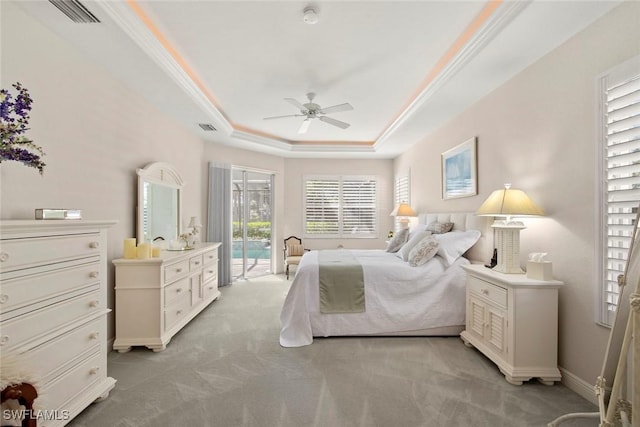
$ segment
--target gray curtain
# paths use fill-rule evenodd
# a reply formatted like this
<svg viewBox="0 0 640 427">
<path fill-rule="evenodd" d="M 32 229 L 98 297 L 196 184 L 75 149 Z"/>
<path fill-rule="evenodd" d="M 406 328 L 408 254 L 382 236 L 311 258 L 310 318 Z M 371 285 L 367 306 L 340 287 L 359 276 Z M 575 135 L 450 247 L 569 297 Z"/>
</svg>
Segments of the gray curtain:
<svg viewBox="0 0 640 427">
<path fill-rule="evenodd" d="M 209 187 L 208 202 L 207 225 L 207 241 L 214 242 L 221 242 L 222 244 L 219 250 L 219 267 L 218 271 L 219 281 L 219 286 L 224 286 L 232 284 L 232 228 L 231 175 L 231 164 L 209 163 Z"/>
</svg>

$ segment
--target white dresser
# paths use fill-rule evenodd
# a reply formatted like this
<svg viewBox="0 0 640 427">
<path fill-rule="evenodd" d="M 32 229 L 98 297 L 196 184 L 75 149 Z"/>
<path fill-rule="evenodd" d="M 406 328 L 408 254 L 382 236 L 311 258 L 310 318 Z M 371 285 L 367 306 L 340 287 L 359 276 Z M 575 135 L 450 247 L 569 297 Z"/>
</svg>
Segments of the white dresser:
<svg viewBox="0 0 640 427">
<path fill-rule="evenodd" d="M 497 365 L 509 383 L 517 385 L 532 378 L 536 378 L 544 384 L 551 385 L 562 378 L 557 365 L 558 317 L 558 290 L 564 283 L 555 280 L 545 281 L 530 279 L 523 274 L 505 274 L 496 272 L 481 265 L 463 266 L 467 273 L 466 327 L 460 336 L 468 346 L 473 345 Z"/>
<path fill-rule="evenodd" d="M 164 350 L 173 336 L 206 307 L 220 296 L 218 288 L 218 248 L 221 243 L 203 243 L 197 245 L 195 249 L 180 251 L 162 251 L 160 257 L 147 259 L 119 259 L 113 260 L 116 270 L 116 337 L 113 348 L 121 352 L 129 351 L 132 346 L 145 346 L 157 352 Z"/>
<path fill-rule="evenodd" d="M 115 384 L 115 380 L 107 376 L 107 284 L 107 228 L 114 225 L 115 221 L 59 220 L 2 220 L 0 224 L 0 351 L 2 356 L 0 368 L 3 378 L 24 379 L 35 383 L 39 395 L 35 406 L 42 411 L 38 413 L 38 426 L 63 426 L 95 400 L 106 397 Z"/>
</svg>

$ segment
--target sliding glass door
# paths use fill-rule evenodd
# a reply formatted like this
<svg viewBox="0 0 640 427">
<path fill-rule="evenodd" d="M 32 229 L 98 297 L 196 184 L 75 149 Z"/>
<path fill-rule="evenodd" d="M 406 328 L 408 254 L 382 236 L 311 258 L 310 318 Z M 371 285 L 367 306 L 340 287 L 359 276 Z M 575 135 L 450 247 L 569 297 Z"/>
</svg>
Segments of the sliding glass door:
<svg viewBox="0 0 640 427">
<path fill-rule="evenodd" d="M 232 202 L 233 208 L 232 217 L 233 239 L 232 251 L 233 261 L 233 280 L 246 279 L 271 273 L 272 259 L 271 241 L 272 235 L 272 196 L 273 178 L 272 174 L 251 171 L 233 167 L 232 173 Z"/>
</svg>

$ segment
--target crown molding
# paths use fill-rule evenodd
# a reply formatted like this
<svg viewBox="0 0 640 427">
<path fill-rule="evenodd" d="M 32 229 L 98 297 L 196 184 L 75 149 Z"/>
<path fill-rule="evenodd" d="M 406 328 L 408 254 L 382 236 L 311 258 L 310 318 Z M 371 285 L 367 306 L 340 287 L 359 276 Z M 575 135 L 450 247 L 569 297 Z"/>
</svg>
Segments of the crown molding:
<svg viewBox="0 0 640 427">
<path fill-rule="evenodd" d="M 426 102 L 446 83 L 481 51 L 509 24 L 530 4 L 532 0 L 524 1 L 504 1 L 490 17 L 485 21 L 480 29 L 474 33 L 473 37 L 464 45 L 434 78 L 416 97 L 411 103 L 391 124 L 376 141 L 374 145 L 378 148 L 389 141 L 390 137 L 413 116 L 414 116 L 422 105 Z"/>
<path fill-rule="evenodd" d="M 166 48 L 127 3 L 123 1 L 101 0 L 95 0 L 95 5 L 111 18 L 117 26 L 121 29 L 163 70 L 172 78 L 177 85 L 201 107 L 203 111 L 216 123 L 218 130 L 230 134 L 233 130 L 233 126 L 222 113 L 205 94 L 192 78 L 167 50 Z"/>
</svg>

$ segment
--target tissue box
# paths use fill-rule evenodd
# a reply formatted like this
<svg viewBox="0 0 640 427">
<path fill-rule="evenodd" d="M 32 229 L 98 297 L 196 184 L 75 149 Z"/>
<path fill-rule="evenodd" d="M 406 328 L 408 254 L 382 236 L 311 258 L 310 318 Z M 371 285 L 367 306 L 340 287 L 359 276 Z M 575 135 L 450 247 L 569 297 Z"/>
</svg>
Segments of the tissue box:
<svg viewBox="0 0 640 427">
<path fill-rule="evenodd" d="M 549 261 L 543 261 L 539 262 L 533 261 L 527 261 L 527 270 L 526 274 L 528 278 L 533 279 L 539 280 L 548 281 L 553 279 L 552 274 L 552 263 Z"/>
</svg>

